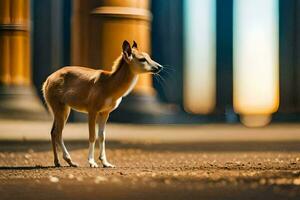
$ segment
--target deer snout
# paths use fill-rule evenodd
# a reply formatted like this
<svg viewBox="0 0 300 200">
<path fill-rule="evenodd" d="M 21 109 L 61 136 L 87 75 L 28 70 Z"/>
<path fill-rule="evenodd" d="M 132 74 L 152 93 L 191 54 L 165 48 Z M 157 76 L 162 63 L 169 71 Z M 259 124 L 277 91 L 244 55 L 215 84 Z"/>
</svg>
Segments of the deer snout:
<svg viewBox="0 0 300 200">
<path fill-rule="evenodd" d="M 163 66 L 162 66 L 158 64 L 154 66 L 152 66 L 151 72 L 154 73 L 159 73 L 163 68 Z"/>
</svg>

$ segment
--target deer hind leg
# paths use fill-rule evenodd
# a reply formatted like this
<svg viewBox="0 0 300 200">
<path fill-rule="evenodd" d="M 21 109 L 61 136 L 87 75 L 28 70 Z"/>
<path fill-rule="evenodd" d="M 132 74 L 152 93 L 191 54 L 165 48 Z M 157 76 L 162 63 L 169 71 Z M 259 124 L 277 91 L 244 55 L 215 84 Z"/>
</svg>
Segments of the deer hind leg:
<svg viewBox="0 0 300 200">
<path fill-rule="evenodd" d="M 69 107 L 65 105 L 61 105 L 59 109 L 56 109 L 60 112 L 54 112 L 55 122 L 56 137 L 56 141 L 60 147 L 63 153 L 63 159 L 72 167 L 78 167 L 78 164 L 74 163 L 71 158 L 71 157 L 66 148 L 63 140 L 62 133 L 64 127 L 70 112 L 70 108 Z"/>
<path fill-rule="evenodd" d="M 54 163 L 55 167 L 59 167 L 62 165 L 60 165 L 57 153 L 57 146 L 55 130 L 55 121 L 54 119 L 51 131 L 51 138 L 52 146 L 54 157 Z"/>
</svg>

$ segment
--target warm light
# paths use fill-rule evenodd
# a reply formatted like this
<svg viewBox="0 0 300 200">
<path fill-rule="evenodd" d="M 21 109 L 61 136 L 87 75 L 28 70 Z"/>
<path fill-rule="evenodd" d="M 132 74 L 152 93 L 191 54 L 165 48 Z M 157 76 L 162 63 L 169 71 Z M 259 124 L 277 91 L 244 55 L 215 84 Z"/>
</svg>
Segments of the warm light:
<svg viewBox="0 0 300 200">
<path fill-rule="evenodd" d="M 277 111 L 279 104 L 279 74 L 278 43 L 279 39 L 278 32 L 278 0 L 234 0 L 234 75 L 234 108 L 237 113 L 244 115 L 242 118 L 242 122 L 250 124 L 254 119 L 255 124 L 259 124 L 259 119 L 265 119 L 261 121 L 261 125 L 264 125 L 270 121 L 268 116 Z"/>
<path fill-rule="evenodd" d="M 271 120 L 271 116 L 270 114 L 267 114 L 263 115 L 241 115 L 240 119 L 242 123 L 246 126 L 251 127 L 260 127 L 265 126 L 269 124 Z"/>
<path fill-rule="evenodd" d="M 215 106 L 216 77 L 215 72 L 215 60 L 216 50 L 215 46 L 216 28 L 216 12 L 215 14 L 216 4 L 215 0 L 186 0 L 184 3 L 184 73 L 184 106 L 187 111 L 200 114 L 206 114 L 212 111 Z"/>
</svg>

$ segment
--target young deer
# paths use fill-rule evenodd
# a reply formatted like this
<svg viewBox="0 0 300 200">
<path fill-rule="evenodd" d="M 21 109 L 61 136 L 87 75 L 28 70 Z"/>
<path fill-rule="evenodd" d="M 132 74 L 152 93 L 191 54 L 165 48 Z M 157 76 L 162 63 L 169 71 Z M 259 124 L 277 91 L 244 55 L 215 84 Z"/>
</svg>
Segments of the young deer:
<svg viewBox="0 0 300 200">
<path fill-rule="evenodd" d="M 64 144 L 62 136 L 62 131 L 67 120 L 71 108 L 78 111 L 88 113 L 89 137 L 89 150 L 88 161 L 91 167 L 99 167 L 94 159 L 94 149 L 96 138 L 96 121 L 98 121 L 98 132 L 100 151 L 100 159 L 104 167 L 115 167 L 107 161 L 105 150 L 105 126 L 109 116 L 110 112 L 117 108 L 121 101 L 123 96 L 127 95 L 133 88 L 137 81 L 139 73 L 157 73 L 162 69 L 161 65 L 151 59 L 148 53 L 140 52 L 135 41 L 131 49 L 129 42 L 125 40 L 122 46 L 122 53 L 115 61 L 111 72 L 75 66 L 62 68 L 50 75 L 43 85 L 43 94 L 48 107 L 52 112 L 54 118 L 51 133 L 52 146 L 54 155 L 54 163 L 56 167 L 60 167 L 56 146 L 58 144 L 62 150 L 64 160 L 71 166 L 76 167 L 78 166 L 71 158 Z"/>
</svg>

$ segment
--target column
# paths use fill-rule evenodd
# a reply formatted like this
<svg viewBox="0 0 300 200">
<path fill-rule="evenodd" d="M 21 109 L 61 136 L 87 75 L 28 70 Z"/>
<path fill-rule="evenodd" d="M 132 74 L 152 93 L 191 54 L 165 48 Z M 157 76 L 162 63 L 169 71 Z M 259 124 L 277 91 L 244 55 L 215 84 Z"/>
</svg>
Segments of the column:
<svg viewBox="0 0 300 200">
<path fill-rule="evenodd" d="M 46 112 L 36 95 L 35 91 L 31 84 L 30 47 L 30 0 L 0 0 L 0 118 L 39 119 L 46 119 L 47 117 Z"/>
<path fill-rule="evenodd" d="M 184 6 L 184 81 L 184 107 L 186 111 L 197 114 L 209 114 L 214 110 L 216 102 L 216 34 L 216 0 L 186 0 Z"/>
<path fill-rule="evenodd" d="M 272 113 L 277 111 L 279 104 L 279 60 L 278 55 L 279 49 L 278 45 L 279 41 L 278 20 L 279 16 L 278 11 L 278 0 L 235 0 L 234 3 L 234 51 L 234 88 L 233 92 L 234 108 L 236 112 L 240 114 L 242 123 L 248 126 L 263 126 L 270 122 Z"/>
</svg>

